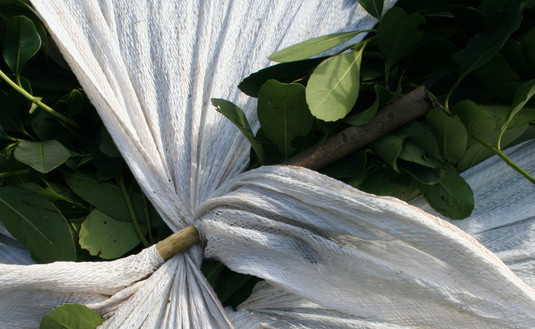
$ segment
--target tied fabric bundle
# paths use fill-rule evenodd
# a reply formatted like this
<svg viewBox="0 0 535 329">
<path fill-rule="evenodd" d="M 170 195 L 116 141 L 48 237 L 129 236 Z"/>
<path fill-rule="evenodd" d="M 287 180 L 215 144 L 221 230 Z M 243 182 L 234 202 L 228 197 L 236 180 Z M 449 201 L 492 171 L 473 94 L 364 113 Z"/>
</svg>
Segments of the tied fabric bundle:
<svg viewBox="0 0 535 329">
<path fill-rule="evenodd" d="M 143 190 L 173 231 L 194 223 L 201 235 L 202 244 L 164 261 L 153 246 L 133 256 L 107 263 L 78 263 L 60 262 L 43 265 L 0 265 L 0 328 L 37 327 L 42 316 L 55 306 L 70 302 L 86 304 L 108 318 L 101 328 L 415 328 L 531 328 L 535 322 L 535 290 L 518 278 L 500 259 L 459 228 L 399 200 L 366 194 L 313 171 L 295 167 L 272 166 L 241 173 L 247 165 L 249 144 L 236 128 L 210 106 L 210 97 L 226 98 L 244 108 L 253 127 L 259 126 L 254 115 L 254 103 L 235 88 L 235 84 L 250 73 L 268 65 L 267 55 L 296 42 L 324 34 L 371 27 L 375 22 L 354 2 L 345 0 L 271 1 L 118 1 L 33 0 L 34 6 L 43 18 L 63 54 L 92 101 Z M 233 270 L 265 279 L 238 311 L 224 310 L 199 268 L 203 257 L 219 259 Z"/>
</svg>

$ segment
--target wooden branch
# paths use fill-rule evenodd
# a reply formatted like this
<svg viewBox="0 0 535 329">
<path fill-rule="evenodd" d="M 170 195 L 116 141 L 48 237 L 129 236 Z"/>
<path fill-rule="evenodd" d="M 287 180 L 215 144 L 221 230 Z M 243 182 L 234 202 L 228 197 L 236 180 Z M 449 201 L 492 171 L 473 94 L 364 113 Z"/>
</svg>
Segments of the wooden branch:
<svg viewBox="0 0 535 329">
<path fill-rule="evenodd" d="M 287 160 L 282 164 L 300 166 L 315 170 L 335 161 L 365 146 L 392 131 L 425 114 L 432 108 L 432 104 L 428 97 L 425 87 L 421 86 L 381 110 L 372 121 L 365 125 L 356 127 L 350 127 L 331 137 L 323 144 L 314 146 L 298 154 Z M 175 254 L 186 250 L 200 242 L 199 232 L 192 224 L 157 243 L 156 247 L 161 256 L 166 260 Z"/>
<path fill-rule="evenodd" d="M 360 126 L 352 126 L 328 138 L 326 142 L 322 144 L 316 145 L 301 152 L 287 160 L 283 164 L 303 167 L 315 170 L 319 169 L 365 146 L 428 112 L 432 106 L 424 86 L 421 86 L 400 98 L 380 111 L 370 123 Z"/>
</svg>

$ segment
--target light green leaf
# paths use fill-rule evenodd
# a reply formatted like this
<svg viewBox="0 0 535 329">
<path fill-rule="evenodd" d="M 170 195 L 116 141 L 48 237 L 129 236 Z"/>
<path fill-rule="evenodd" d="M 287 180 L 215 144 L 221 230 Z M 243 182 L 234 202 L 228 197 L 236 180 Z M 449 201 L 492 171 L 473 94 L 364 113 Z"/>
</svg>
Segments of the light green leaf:
<svg viewBox="0 0 535 329">
<path fill-rule="evenodd" d="M 358 35 L 359 34 L 367 31 L 353 31 L 349 32 L 345 32 L 326 35 L 314 38 L 297 44 L 273 53 L 269 58 L 270 60 L 280 62 L 288 62 L 302 60 L 321 53 L 342 44 Z"/>
<path fill-rule="evenodd" d="M 514 118 L 518 113 L 525 105 L 535 94 L 535 79 L 526 82 L 521 85 L 520 86 L 515 93 L 513 104 L 512 108 L 507 117 L 506 121 L 501 128 L 501 131 L 498 140 L 498 148 L 501 149 L 501 140 L 503 135 Z"/>
<path fill-rule="evenodd" d="M 326 121 L 335 121 L 345 117 L 352 109 L 357 99 L 359 93 L 360 81 L 359 79 L 362 54 L 364 47 L 359 48 L 361 49 L 331 57 L 320 64 L 313 72 L 308 82 L 306 89 L 306 99 L 312 114 L 317 118 Z"/>
<path fill-rule="evenodd" d="M 420 14 L 416 13 L 409 15 L 401 8 L 396 7 L 389 10 L 382 19 L 378 31 L 378 45 L 379 49 L 385 58 L 385 71 L 388 73 L 392 67 L 402 59 L 410 55 L 415 50 L 424 33 L 416 29 L 425 22 L 425 18 Z"/>
<path fill-rule="evenodd" d="M 69 159 L 71 153 L 61 143 L 56 140 L 49 140 L 42 142 L 36 142 L 24 141 L 19 143 L 15 149 L 14 154 L 15 158 L 19 161 L 26 164 L 36 170 L 42 173 L 47 173 L 59 166 Z"/>
<path fill-rule="evenodd" d="M 53 204 L 44 197 L 38 194 L 16 186 L 0 187 L 0 219 L 12 235 L 26 246 L 35 256 L 40 261 L 46 263 L 60 260 L 69 261 L 76 259 L 76 251 L 73 239 L 67 221 Z"/>
<path fill-rule="evenodd" d="M 264 152 L 262 147 L 256 140 L 253 133 L 246 116 L 242 110 L 237 106 L 231 102 L 223 99 L 212 98 L 211 101 L 214 106 L 215 106 L 217 111 L 222 114 L 234 124 L 243 134 L 247 139 L 251 145 L 261 163 L 265 162 L 264 161 Z"/>
<path fill-rule="evenodd" d="M 5 40 L 3 44 L 3 56 L 6 63 L 11 70 L 18 76 L 20 76 L 24 65 L 37 53 L 41 46 L 41 39 L 33 21 L 24 16 L 14 16 L 7 24 Z"/>
<path fill-rule="evenodd" d="M 473 209 L 474 205 L 473 193 L 469 185 L 458 174 L 453 167 L 446 165 L 443 168 L 443 176 L 439 183 L 434 185 L 418 184 L 419 188 L 427 202 L 438 212 L 452 219 L 461 219 L 470 215 Z"/>
<path fill-rule="evenodd" d="M 460 118 L 457 116 L 450 116 L 438 108 L 431 110 L 426 117 L 427 124 L 430 129 L 435 135 L 442 153 L 447 161 L 453 164 L 457 163 L 463 155 L 467 147 L 468 137 L 468 133 Z"/>
<path fill-rule="evenodd" d="M 360 0 L 359 3 L 368 13 L 378 19 L 380 19 L 382 15 L 384 0 Z"/>
<path fill-rule="evenodd" d="M 121 221 L 129 222 L 132 220 L 130 214 L 127 204 L 122 191 L 119 185 L 111 183 L 98 181 L 95 177 L 87 173 L 80 172 L 74 173 L 65 173 L 64 178 L 70 189 L 84 200 L 109 216 Z M 141 194 L 135 191 L 131 196 L 132 202 L 137 218 L 144 218 L 143 201 Z"/>
<path fill-rule="evenodd" d="M 275 80 L 268 80 L 261 88 L 259 93 L 257 113 L 260 124 L 265 134 L 271 141 L 277 145 L 282 155 L 287 158 L 293 153 L 294 149 L 291 143 L 294 138 L 301 136 L 306 136 L 312 128 L 313 122 L 313 117 L 307 107 L 305 96 L 305 88 L 302 84 L 289 83 L 291 84 L 280 83 Z"/>
<path fill-rule="evenodd" d="M 40 325 L 40 329 L 95 329 L 106 320 L 95 311 L 83 305 L 77 304 L 64 304 L 56 307 L 46 314 L 42 320 Z"/>
<path fill-rule="evenodd" d="M 91 255 L 106 259 L 114 259 L 122 256 L 135 247 L 141 242 L 132 224 L 128 222 L 116 220 L 110 217 L 97 209 L 94 209 L 87 217 L 82 224 L 79 236 L 79 242 L 82 248 L 87 249 Z"/>
</svg>

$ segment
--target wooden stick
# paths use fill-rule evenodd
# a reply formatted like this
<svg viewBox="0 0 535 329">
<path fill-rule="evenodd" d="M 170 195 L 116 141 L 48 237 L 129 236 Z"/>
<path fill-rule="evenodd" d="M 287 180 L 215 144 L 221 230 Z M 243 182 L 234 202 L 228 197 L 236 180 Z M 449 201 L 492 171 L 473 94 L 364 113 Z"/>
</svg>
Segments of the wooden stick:
<svg viewBox="0 0 535 329">
<path fill-rule="evenodd" d="M 432 106 L 424 86 L 421 86 L 400 98 L 380 111 L 370 123 L 360 126 L 352 126 L 328 138 L 326 142 L 322 144 L 316 145 L 301 152 L 282 163 L 284 164 L 304 167 L 315 170 L 319 169 L 365 146 L 428 112 Z"/>
<path fill-rule="evenodd" d="M 156 247 L 161 257 L 166 260 L 176 254 L 186 250 L 200 242 L 200 238 L 198 230 L 196 229 L 194 225 L 190 224 L 184 228 L 174 233 L 168 237 L 161 241 L 156 244 Z"/>
<path fill-rule="evenodd" d="M 304 167 L 315 170 L 335 161 L 365 146 L 392 131 L 425 114 L 433 107 L 429 99 L 425 87 L 420 86 L 380 111 L 372 121 L 365 125 L 356 127 L 350 127 L 331 137 L 323 144 L 314 146 L 294 156 L 282 164 Z M 166 260 L 175 254 L 186 250 L 200 242 L 199 233 L 193 224 L 188 226 L 157 243 L 156 247 L 161 256 Z"/>
</svg>

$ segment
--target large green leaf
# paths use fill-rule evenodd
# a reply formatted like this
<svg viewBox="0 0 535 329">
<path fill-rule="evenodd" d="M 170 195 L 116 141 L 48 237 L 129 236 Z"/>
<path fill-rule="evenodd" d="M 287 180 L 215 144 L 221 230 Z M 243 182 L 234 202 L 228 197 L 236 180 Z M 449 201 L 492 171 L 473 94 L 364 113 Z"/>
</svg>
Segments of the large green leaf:
<svg viewBox="0 0 535 329">
<path fill-rule="evenodd" d="M 36 170 L 42 173 L 47 173 L 59 166 L 69 159 L 71 153 L 61 143 L 56 140 L 49 140 L 42 142 L 36 142 L 24 141 L 19 143 L 15 149 L 14 154 L 15 158 L 19 161 L 26 164 Z"/>
<path fill-rule="evenodd" d="M 92 175 L 80 171 L 73 173 L 65 173 L 64 178 L 70 188 L 75 193 L 87 202 L 106 214 L 118 220 L 130 222 L 132 219 L 123 191 L 119 185 L 107 182 L 100 182 Z M 130 195 L 137 218 L 144 218 L 143 201 L 141 194 L 136 191 Z"/>
<path fill-rule="evenodd" d="M 5 40 L 3 44 L 3 56 L 6 63 L 11 70 L 19 77 L 25 64 L 37 53 L 41 46 L 41 39 L 33 21 L 24 16 L 14 16 L 7 24 Z"/>
<path fill-rule="evenodd" d="M 473 209 L 474 205 L 473 193 L 469 185 L 458 174 L 453 167 L 446 165 L 443 168 L 443 176 L 439 183 L 434 185 L 418 184 L 419 188 L 427 202 L 438 212 L 452 219 L 461 219 L 470 215 Z"/>
<path fill-rule="evenodd" d="M 354 105 L 358 96 L 360 83 L 359 79 L 362 54 L 364 47 L 360 47 L 360 49 L 343 54 L 331 57 L 320 64 L 313 72 L 308 82 L 306 89 L 306 99 L 312 114 L 317 118 L 326 121 L 335 121 L 344 117 L 350 112 Z"/>
<path fill-rule="evenodd" d="M 466 75 L 492 59 L 505 43 L 509 36 L 519 27 L 522 20 L 522 15 L 520 7 L 516 7 L 508 11 L 503 17 L 490 27 L 478 33 L 467 43 L 466 47 L 457 53 L 452 58 L 452 62 L 459 64 L 459 77 L 458 81 L 463 80 Z"/>
<path fill-rule="evenodd" d="M 447 161 L 453 164 L 457 163 L 463 155 L 467 147 L 468 137 L 467 131 L 461 120 L 458 116 L 450 116 L 437 107 L 436 109 L 431 110 L 426 117 L 426 122 L 428 126 L 435 135 L 442 153 Z"/>
<path fill-rule="evenodd" d="M 368 13 L 378 19 L 380 19 L 382 15 L 384 0 L 360 0 L 359 3 Z"/>
<path fill-rule="evenodd" d="M 344 43 L 348 41 L 364 31 L 353 31 L 349 32 L 345 32 L 326 35 L 307 40 L 274 53 L 268 57 L 270 60 L 280 62 L 290 62 L 305 59 L 321 53 Z"/>
<path fill-rule="evenodd" d="M 0 219 L 12 235 L 26 246 L 40 262 L 46 263 L 61 260 L 70 261 L 76 259 L 76 250 L 69 226 L 67 221 L 53 204 L 44 197 L 38 194 L 16 186 L 0 187 Z"/>
<path fill-rule="evenodd" d="M 258 97 L 261 86 L 270 79 L 275 79 L 280 82 L 287 83 L 293 82 L 309 75 L 317 65 L 328 57 L 321 57 L 299 61 L 277 64 L 261 70 L 250 75 L 238 84 L 239 89 L 246 94 L 253 97 Z"/>
<path fill-rule="evenodd" d="M 141 241 L 132 224 L 128 222 L 116 220 L 95 208 L 87 217 L 82 224 L 79 236 L 79 242 L 81 247 L 88 250 L 91 255 L 106 259 L 114 259 L 120 257 L 138 245 Z"/>
<path fill-rule="evenodd" d="M 211 101 L 214 106 L 215 106 L 217 111 L 222 114 L 234 124 L 240 130 L 250 143 L 258 158 L 262 164 L 264 161 L 264 151 L 262 147 L 256 140 L 253 133 L 246 116 L 242 110 L 237 106 L 231 102 L 221 99 L 212 98 Z"/>
<path fill-rule="evenodd" d="M 40 329 L 95 329 L 100 325 L 106 320 L 95 311 L 83 305 L 77 304 L 64 304 L 53 309 L 45 315 L 40 324 Z"/>
<path fill-rule="evenodd" d="M 408 136 L 407 134 L 395 132 L 384 136 L 376 141 L 370 144 L 370 148 L 378 155 L 384 160 L 397 172 L 399 172 L 397 165 L 397 160 L 403 149 L 403 144 L 405 140 Z"/>
<path fill-rule="evenodd" d="M 421 14 L 416 13 L 409 15 L 401 8 L 396 7 L 389 10 L 382 19 L 378 31 L 378 45 L 379 49 L 385 58 L 385 70 L 388 73 L 392 67 L 402 59 L 410 55 L 415 50 L 423 35 L 423 32 L 418 31 L 418 27 L 426 21 Z"/>
<path fill-rule="evenodd" d="M 514 93 L 523 80 L 514 71 L 502 55 L 498 54 L 489 61 L 474 71 L 474 75 L 488 88 L 494 98 L 504 103 L 510 103 L 514 97 Z"/>
<path fill-rule="evenodd" d="M 281 83 L 275 80 L 268 80 L 262 87 L 259 95 L 257 112 L 259 121 L 265 134 L 271 141 L 277 145 L 284 158 L 288 158 L 293 152 L 292 140 L 297 137 L 302 136 L 306 136 L 312 128 L 313 122 L 313 117 L 307 107 L 305 96 L 305 87 L 300 84 L 291 83 L 289 84 Z"/>
</svg>

